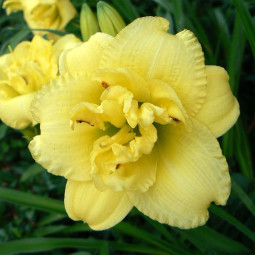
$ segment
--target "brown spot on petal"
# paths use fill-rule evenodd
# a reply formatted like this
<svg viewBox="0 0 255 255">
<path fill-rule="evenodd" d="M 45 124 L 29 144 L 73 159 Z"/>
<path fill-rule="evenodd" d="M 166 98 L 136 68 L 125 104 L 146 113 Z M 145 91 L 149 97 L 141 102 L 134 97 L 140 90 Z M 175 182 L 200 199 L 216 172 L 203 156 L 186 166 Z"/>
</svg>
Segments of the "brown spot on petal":
<svg viewBox="0 0 255 255">
<path fill-rule="evenodd" d="M 116 167 L 116 169 L 119 169 L 120 168 L 120 164 L 117 164 Z"/>
<path fill-rule="evenodd" d="M 172 121 L 179 122 L 180 122 L 180 120 L 176 118 L 170 116 L 168 116 L 174 120 Z"/>
<path fill-rule="evenodd" d="M 94 126 L 94 125 L 87 121 L 81 120 L 76 120 L 76 123 L 86 123 L 90 125 L 90 126 Z"/>
<path fill-rule="evenodd" d="M 101 82 L 103 83 L 101 83 L 104 88 L 106 89 L 110 86 L 109 85 L 107 82 L 103 81 Z"/>
<path fill-rule="evenodd" d="M 25 82 L 26 84 L 27 86 L 28 84 L 28 82 L 26 78 L 27 77 L 21 76 Z"/>
</svg>

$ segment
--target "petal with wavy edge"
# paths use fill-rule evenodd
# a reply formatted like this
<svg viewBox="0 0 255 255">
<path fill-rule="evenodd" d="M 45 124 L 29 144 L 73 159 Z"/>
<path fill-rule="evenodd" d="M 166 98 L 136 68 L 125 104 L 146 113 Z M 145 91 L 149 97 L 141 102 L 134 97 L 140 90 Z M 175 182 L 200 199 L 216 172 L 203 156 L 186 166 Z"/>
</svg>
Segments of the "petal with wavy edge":
<svg viewBox="0 0 255 255">
<path fill-rule="evenodd" d="M 175 90 L 189 115 L 195 115 L 199 110 L 203 104 L 206 93 L 206 86 L 207 82 L 206 77 L 204 61 L 204 57 L 201 46 L 192 32 L 185 30 L 175 35 L 168 34 L 167 31 L 169 24 L 167 20 L 160 17 L 145 17 L 137 19 L 132 23 L 123 29 L 110 43 L 104 52 L 100 64 L 100 68 L 114 68 L 118 67 L 125 68 L 130 68 L 147 80 L 154 79 L 162 80 L 170 85 Z"/>
<path fill-rule="evenodd" d="M 168 112 L 169 116 L 178 121 L 179 120 L 183 121 L 185 123 L 187 122 L 188 118 L 187 114 L 183 106 L 181 101 L 173 88 L 166 83 L 159 80 L 150 80 L 149 83 L 150 90 L 151 94 L 152 102 L 160 107 L 166 108 Z"/>
<path fill-rule="evenodd" d="M 83 76 L 78 76 L 74 78 L 66 76 L 53 81 L 36 94 L 35 99 L 32 104 L 31 110 L 34 117 L 40 123 L 41 135 L 35 137 L 30 143 L 29 148 L 35 160 L 46 168 L 50 172 L 57 175 L 61 175 L 69 179 L 81 181 L 90 179 L 89 173 L 90 169 L 90 165 L 89 156 L 93 146 L 93 142 L 101 135 L 99 130 L 85 123 L 75 123 L 73 130 L 70 124 L 71 115 L 70 114 L 72 108 L 77 104 L 84 101 L 98 103 L 103 89 L 100 83 L 92 82 Z"/>
<path fill-rule="evenodd" d="M 149 87 L 146 81 L 140 76 L 137 73 L 130 69 L 120 68 L 116 68 L 112 69 L 110 68 L 108 69 L 102 69 L 95 72 L 92 78 L 106 84 L 106 86 L 114 86 L 118 85 L 122 86 L 126 88 L 134 94 L 134 98 L 139 101 L 141 102 L 145 102 L 150 100 L 150 92 Z"/>
<path fill-rule="evenodd" d="M 14 97 L 10 99 L 0 101 L 0 116 L 1 120 L 9 126 L 16 129 L 22 129 L 26 127 L 33 122 L 35 123 L 30 112 L 30 107 L 31 103 L 34 98 L 35 93 L 30 93 L 28 94 Z"/>
<path fill-rule="evenodd" d="M 205 223 L 208 218 L 208 211 L 207 209 L 212 201 L 218 204 L 224 205 L 230 193 L 230 178 L 227 164 L 216 139 L 206 127 L 194 120 L 193 119 L 192 130 L 188 133 L 183 124 L 178 125 L 178 129 L 170 125 L 161 126 L 159 130 L 158 153 L 159 153 L 158 160 L 157 175 L 155 184 L 145 193 L 135 192 L 129 192 L 128 194 L 134 205 L 142 212 L 148 216 L 160 222 L 186 229 L 199 226 Z"/>
<path fill-rule="evenodd" d="M 209 128 L 216 137 L 218 137 L 222 135 L 232 127 L 236 121 L 240 113 L 238 101 L 236 99 L 233 95 L 231 89 L 229 85 L 229 78 L 227 73 L 224 68 L 217 66 L 206 66 L 206 69 L 208 81 L 206 101 L 198 113 L 195 118 L 209 127 Z"/>
<path fill-rule="evenodd" d="M 60 56 L 59 63 L 59 71 L 61 75 L 67 72 L 71 74 L 75 74 L 83 72 L 83 73 L 90 74 L 98 68 L 99 62 L 103 51 L 112 39 L 113 38 L 109 35 L 101 33 L 98 33 L 92 36 L 91 36 L 89 40 L 81 45 L 72 49 L 64 51 Z"/>
<path fill-rule="evenodd" d="M 107 185 L 109 187 L 114 190 L 119 191 L 125 190 L 130 191 L 134 191 L 138 190 L 142 192 L 146 192 L 156 181 L 157 161 L 157 157 L 158 155 L 155 147 L 152 152 L 148 155 L 143 155 L 138 161 L 130 163 L 123 164 L 118 166 L 118 168 L 115 173 L 111 175 L 105 176 L 104 181 Z"/>
<path fill-rule="evenodd" d="M 68 214 L 71 219 L 76 220 L 82 220 L 87 223 L 93 229 L 98 230 L 102 230 L 107 229 L 115 225 L 121 221 L 129 212 L 133 206 L 128 197 L 124 192 L 117 192 L 109 190 L 102 192 L 96 189 L 93 182 L 80 182 L 68 180 L 66 187 L 65 194 L 65 207 Z"/>
<path fill-rule="evenodd" d="M 59 27 L 60 29 L 64 28 L 67 24 L 75 15 L 77 13 L 75 7 L 73 5 L 70 0 L 58 0 L 57 3 L 60 14 L 59 14 L 61 18 L 61 23 Z"/>
<path fill-rule="evenodd" d="M 75 36 L 72 34 L 68 34 L 66 35 L 61 37 L 55 42 L 53 46 L 54 50 L 54 53 L 57 58 L 59 57 L 62 52 L 62 51 L 73 48 L 82 44 L 80 39 Z"/>
</svg>

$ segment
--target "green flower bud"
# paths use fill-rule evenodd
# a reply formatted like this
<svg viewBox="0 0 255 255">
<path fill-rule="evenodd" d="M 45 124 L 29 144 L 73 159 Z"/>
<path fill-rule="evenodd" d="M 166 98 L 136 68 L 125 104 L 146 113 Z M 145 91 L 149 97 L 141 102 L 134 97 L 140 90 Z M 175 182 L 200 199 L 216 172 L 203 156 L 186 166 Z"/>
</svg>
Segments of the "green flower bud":
<svg viewBox="0 0 255 255">
<path fill-rule="evenodd" d="M 80 26 L 82 37 L 84 41 L 87 41 L 91 36 L 100 31 L 99 28 L 97 20 L 94 14 L 90 8 L 85 2 L 82 6 L 80 17 Z"/>
<path fill-rule="evenodd" d="M 102 1 L 99 1 L 97 5 L 97 13 L 99 25 L 102 32 L 109 34 L 113 36 L 114 36 L 121 30 L 125 27 L 125 24 L 119 13 L 110 5 Z"/>
</svg>

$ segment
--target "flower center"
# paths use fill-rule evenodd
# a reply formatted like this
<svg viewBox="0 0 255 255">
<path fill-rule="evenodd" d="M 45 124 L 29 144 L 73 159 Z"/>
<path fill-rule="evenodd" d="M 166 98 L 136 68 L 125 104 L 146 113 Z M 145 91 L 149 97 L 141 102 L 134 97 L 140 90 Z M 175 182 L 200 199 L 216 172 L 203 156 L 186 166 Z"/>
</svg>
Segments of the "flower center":
<svg viewBox="0 0 255 255">
<path fill-rule="evenodd" d="M 76 124 L 84 123 L 107 132 L 106 123 L 109 123 L 120 130 L 112 136 L 104 135 L 94 142 L 93 149 L 90 156 L 91 160 L 91 176 L 96 186 L 100 190 L 106 190 L 109 186 L 111 176 L 127 163 L 136 162 L 145 154 L 150 154 L 153 149 L 154 145 L 157 140 L 157 131 L 153 124 L 155 122 L 162 124 L 168 124 L 173 120 L 168 114 L 167 110 L 150 103 L 139 103 L 134 97 L 133 93 L 126 88 L 121 86 L 110 86 L 107 82 L 102 82 L 102 85 L 105 89 L 101 96 L 101 105 L 83 102 L 75 106 L 71 114 L 71 128 L 74 129 Z"/>
<path fill-rule="evenodd" d="M 156 82 L 150 85 L 135 83 L 143 89 L 147 89 L 145 97 L 142 91 L 132 84 L 132 79 L 121 76 L 117 82 L 101 80 L 100 81 L 104 89 L 100 98 L 101 101 L 100 105 L 87 102 L 82 102 L 75 106 L 71 112 L 71 128 L 75 130 L 75 125 L 84 124 L 102 130 L 105 134 L 94 142 L 92 151 L 90 155 L 91 168 L 90 173 L 92 179 L 99 190 L 103 191 L 109 188 L 118 191 L 124 188 L 122 185 L 116 185 L 116 178 L 118 183 L 123 182 L 123 180 L 127 166 L 140 160 L 147 155 L 152 153 L 155 144 L 158 138 L 157 131 L 153 123 L 157 123 L 163 125 L 173 122 L 185 121 L 185 118 L 174 99 L 175 93 L 170 91 L 165 99 L 165 93 L 161 94 L 154 93 L 154 89 Z M 113 136 L 109 135 L 110 126 L 118 130 Z M 153 87 L 150 90 L 149 86 Z M 126 190 L 126 183 L 124 185 Z"/>
</svg>

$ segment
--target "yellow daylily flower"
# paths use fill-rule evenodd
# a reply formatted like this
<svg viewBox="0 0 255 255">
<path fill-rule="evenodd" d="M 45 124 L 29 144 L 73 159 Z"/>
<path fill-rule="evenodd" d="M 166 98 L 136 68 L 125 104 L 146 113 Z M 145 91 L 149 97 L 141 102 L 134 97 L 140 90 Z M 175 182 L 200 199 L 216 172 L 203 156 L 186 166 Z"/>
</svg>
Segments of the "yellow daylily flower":
<svg viewBox="0 0 255 255">
<path fill-rule="evenodd" d="M 36 91 L 40 89 L 43 85 L 48 83 L 52 79 L 56 78 L 58 74 L 58 60 L 59 56 L 62 51 L 80 43 L 80 40 L 73 35 L 67 35 L 60 38 L 54 43 L 36 35 L 31 42 L 27 41 L 24 41 L 17 45 L 13 51 L 0 57 L 0 119 L 8 125 L 17 129 L 22 129 L 26 127 L 31 123 L 35 123 L 30 112 L 30 104 L 34 97 Z"/>
<path fill-rule="evenodd" d="M 166 19 L 158 17 L 144 17 L 136 20 L 125 28 L 115 37 L 100 33 L 94 35 L 86 43 L 63 52 L 59 61 L 59 68 L 61 76 L 37 93 L 31 107 L 32 114 L 40 124 L 41 133 L 31 141 L 29 147 L 34 159 L 53 174 L 64 176 L 67 180 L 65 195 L 65 208 L 71 219 L 87 222 L 91 228 L 98 230 L 110 228 L 122 220 L 134 206 L 146 215 L 157 221 L 182 228 L 192 228 L 204 224 L 208 218 L 208 208 L 211 202 L 221 205 L 225 205 L 230 192 L 230 178 L 227 164 L 216 138 L 226 132 L 235 122 L 239 114 L 239 106 L 230 89 L 226 70 L 217 66 L 205 66 L 203 53 L 200 45 L 192 32 L 185 30 L 175 35 L 167 34 L 169 24 Z"/>
<path fill-rule="evenodd" d="M 32 29 L 44 29 L 63 30 L 67 24 L 75 15 L 76 11 L 70 0 L 5 0 L 3 4 L 3 8 L 6 8 L 7 14 L 21 10 L 23 10 L 25 19 L 28 25 Z M 47 33 L 44 31 L 34 31 L 33 30 L 34 34 L 41 35 Z M 50 34 L 52 36 L 54 35 Z"/>
</svg>

